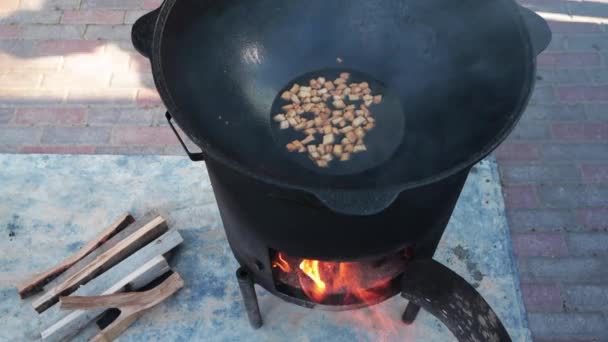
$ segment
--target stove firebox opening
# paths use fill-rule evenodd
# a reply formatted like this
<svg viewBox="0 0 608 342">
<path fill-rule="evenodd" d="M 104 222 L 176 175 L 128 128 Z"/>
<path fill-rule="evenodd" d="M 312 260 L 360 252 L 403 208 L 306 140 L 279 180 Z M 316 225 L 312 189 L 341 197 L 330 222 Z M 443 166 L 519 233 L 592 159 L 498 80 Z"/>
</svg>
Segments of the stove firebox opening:
<svg viewBox="0 0 608 342">
<path fill-rule="evenodd" d="M 379 303 L 399 293 L 399 279 L 405 268 L 408 258 L 404 250 L 391 255 L 369 261 L 341 262 L 317 260 L 290 256 L 285 253 L 271 250 L 272 266 L 272 273 L 276 289 L 283 294 L 298 303 L 303 301 L 316 306 L 317 304 L 335 309 L 351 309 L 369 306 Z"/>
</svg>

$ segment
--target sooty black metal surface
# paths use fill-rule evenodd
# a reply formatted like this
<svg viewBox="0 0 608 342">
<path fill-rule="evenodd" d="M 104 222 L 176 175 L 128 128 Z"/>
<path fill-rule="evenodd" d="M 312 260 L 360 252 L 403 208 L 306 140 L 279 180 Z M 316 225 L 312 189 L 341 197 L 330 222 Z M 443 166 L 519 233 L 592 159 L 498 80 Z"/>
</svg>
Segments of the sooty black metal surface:
<svg viewBox="0 0 608 342">
<path fill-rule="evenodd" d="M 154 77 L 163 101 L 182 128 L 209 156 L 248 175 L 264 181 L 310 192 L 335 211 L 353 215 L 374 214 L 386 208 L 402 190 L 429 183 L 466 169 L 486 155 L 500 143 L 512 129 L 524 108 L 533 86 L 536 55 L 548 42 L 531 43 L 543 21 L 525 20 L 518 5 L 512 0 L 418 1 L 386 0 L 314 0 L 303 2 L 287 2 L 279 0 L 251 1 L 231 1 L 165 0 L 155 29 L 152 59 Z M 328 174 L 313 168 L 305 168 L 286 155 L 284 146 L 278 144 L 272 133 L 271 108 L 280 91 L 300 75 L 330 68 L 356 70 L 376 79 L 401 102 L 402 111 L 390 114 L 404 116 L 403 138 L 386 136 L 387 144 L 399 147 L 386 161 L 352 174 Z"/>
<path fill-rule="evenodd" d="M 429 259 L 415 261 L 409 264 L 402 278 L 402 295 L 411 302 L 421 307 L 442 321 L 460 342 L 510 342 L 511 340 L 506 330 L 493 310 L 478 292 L 467 281 L 451 270 L 435 260 Z"/>
</svg>

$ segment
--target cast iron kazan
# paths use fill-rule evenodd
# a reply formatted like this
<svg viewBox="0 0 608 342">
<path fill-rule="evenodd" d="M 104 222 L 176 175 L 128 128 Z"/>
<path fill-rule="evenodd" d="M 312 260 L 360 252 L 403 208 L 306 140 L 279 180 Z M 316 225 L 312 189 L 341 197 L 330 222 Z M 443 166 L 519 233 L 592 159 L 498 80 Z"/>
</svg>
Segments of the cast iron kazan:
<svg viewBox="0 0 608 342">
<path fill-rule="evenodd" d="M 240 264 L 252 273 L 254 280 L 276 294 L 270 262 L 274 250 L 294 256 L 333 261 L 368 260 L 388 255 L 414 245 L 418 256 L 431 258 L 472 166 L 493 151 L 513 129 L 525 108 L 534 85 L 537 55 L 547 47 L 552 35 L 544 20 L 511 0 L 318 0 L 296 1 L 274 0 L 166 0 L 159 9 L 141 18 L 133 29 L 134 46 L 151 60 L 155 84 L 168 110 L 169 123 L 173 117 L 188 137 L 202 149 L 202 153 L 187 152 L 191 159 L 206 162 L 231 247 Z M 399 105 L 399 110 L 377 115 L 378 127 L 369 133 L 369 139 L 392 151 L 387 159 L 373 161 L 367 168 L 337 173 L 303 165 L 301 160 L 289 154 L 277 138 L 272 109 L 281 91 L 302 74 L 342 71 L 359 71 L 376 80 Z M 397 125 L 381 125 L 382 114 Z"/>
</svg>

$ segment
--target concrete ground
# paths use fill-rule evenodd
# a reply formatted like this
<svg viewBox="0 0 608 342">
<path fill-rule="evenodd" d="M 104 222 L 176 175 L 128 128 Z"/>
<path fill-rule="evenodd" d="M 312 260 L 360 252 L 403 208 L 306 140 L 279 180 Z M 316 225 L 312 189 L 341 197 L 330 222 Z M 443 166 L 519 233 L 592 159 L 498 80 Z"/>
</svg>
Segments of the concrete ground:
<svg viewBox="0 0 608 342">
<path fill-rule="evenodd" d="M 548 51 L 540 56 L 536 90 L 531 104 L 516 131 L 497 153 L 515 252 L 518 259 L 525 302 L 532 331 L 536 341 L 606 341 L 599 332 L 608 330 L 608 168 L 608 0 L 522 0 L 523 4 L 541 13 L 550 22 L 555 37 Z M 158 6 L 160 0 L 0 0 L 0 152 L 35 153 L 182 154 L 176 140 L 164 125 L 162 103 L 154 90 L 148 62 L 135 53 L 130 42 L 130 24 L 143 13 Z"/>
<path fill-rule="evenodd" d="M 379 342 L 423 341 L 428 342 L 455 342 L 453 335 L 435 318 L 423 310 L 413 325 L 407 326 L 399 320 L 407 301 L 399 295 L 374 307 L 344 312 L 331 312 L 307 309 L 288 303 L 259 289 L 260 307 L 265 323 L 260 330 L 250 329 L 235 277 L 237 265 L 226 239 L 208 175 L 203 164 L 192 163 L 187 157 L 154 156 L 11 155 L 0 153 L 0 179 L 7 181 L 0 191 L 0 282 L 0 341 L 35 341 L 38 334 L 70 314 L 54 307 L 38 316 L 31 307 L 32 299 L 20 301 L 13 284 L 61 260 L 97 234 L 99 227 L 91 222 L 109 222 L 127 210 L 138 220 L 149 211 L 165 216 L 170 228 L 179 230 L 185 241 L 170 263 L 184 279 L 186 287 L 168 301 L 145 315 L 119 340 L 136 342 L 209 341 L 214 342 L 239 341 Z M 513 259 L 496 164 L 490 159 L 480 163 L 473 169 L 438 248 L 435 258 L 462 276 L 480 292 L 498 315 L 515 342 L 531 342 Z M 75 341 L 86 341 L 95 330 L 90 327 Z"/>
</svg>

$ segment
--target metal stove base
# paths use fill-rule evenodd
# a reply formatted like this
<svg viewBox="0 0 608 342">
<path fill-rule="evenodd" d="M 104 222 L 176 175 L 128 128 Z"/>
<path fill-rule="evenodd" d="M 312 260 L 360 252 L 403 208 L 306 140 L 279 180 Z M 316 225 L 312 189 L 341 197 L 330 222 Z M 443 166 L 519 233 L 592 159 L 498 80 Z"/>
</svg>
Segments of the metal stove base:
<svg viewBox="0 0 608 342">
<path fill-rule="evenodd" d="M 134 156 L 70 156 L 0 155 L 0 233 L 4 234 L 0 240 L 0 314 L 0 341 L 33 341 L 41 328 L 38 316 L 31 308 L 31 301 L 20 301 L 12 284 L 25 278 L 25 272 L 35 272 L 50 266 L 77 249 L 100 230 L 99 222 L 109 222 L 126 210 L 132 211 L 136 218 L 153 209 L 167 216 L 170 226 L 180 229 L 185 241 L 175 257 L 175 267 L 185 280 L 186 287 L 167 302 L 151 310 L 121 337 L 121 341 L 375 341 L 455 341 L 453 335 L 437 320 L 422 309 L 412 326 L 403 324 L 400 318 L 407 301 L 398 296 L 370 308 L 340 312 L 312 310 L 289 304 L 260 288 L 256 289 L 264 325 L 258 331 L 250 328 L 234 271 L 239 267 L 227 244 L 219 215 L 204 167 L 181 157 Z M 492 162 L 486 161 L 474 168 L 437 252 L 435 258 L 471 282 L 494 309 L 514 341 L 531 341 L 511 254 L 510 242 L 496 168 Z M 86 341 L 86 331 L 78 340 Z"/>
</svg>

